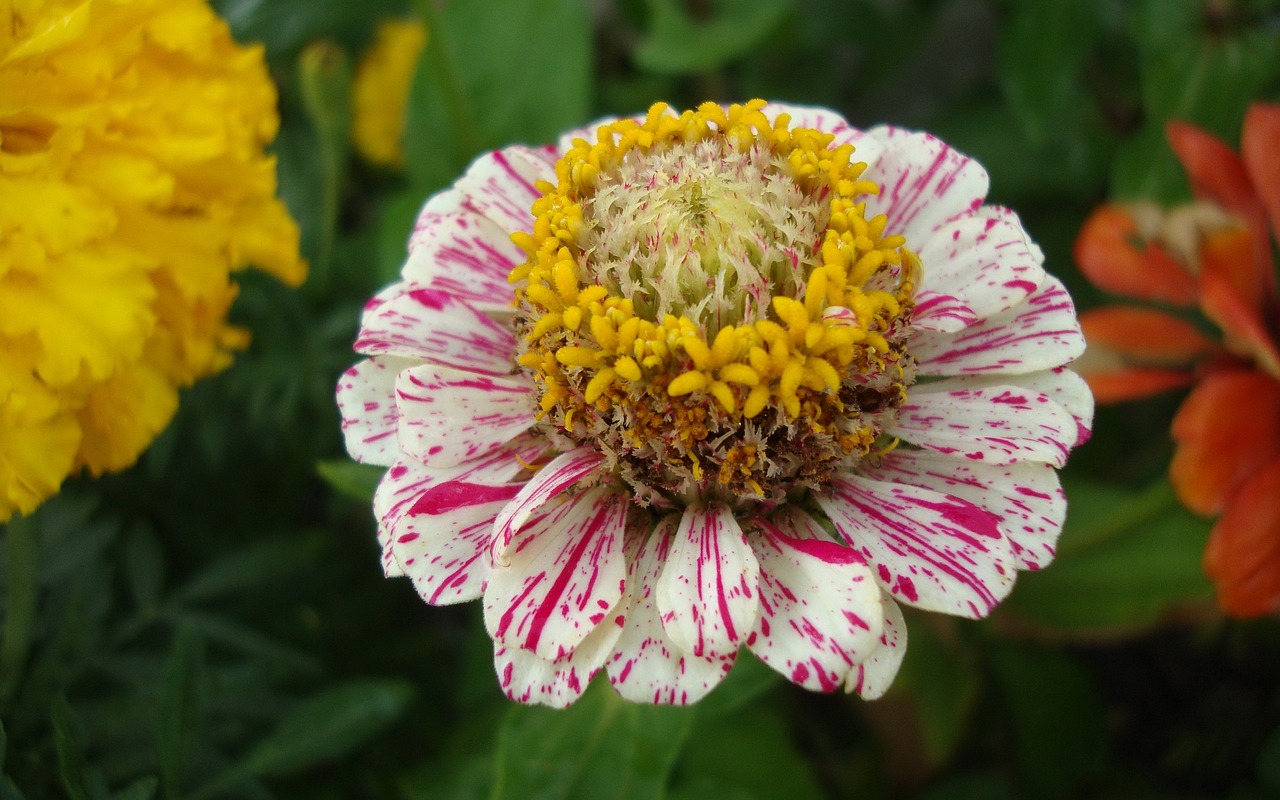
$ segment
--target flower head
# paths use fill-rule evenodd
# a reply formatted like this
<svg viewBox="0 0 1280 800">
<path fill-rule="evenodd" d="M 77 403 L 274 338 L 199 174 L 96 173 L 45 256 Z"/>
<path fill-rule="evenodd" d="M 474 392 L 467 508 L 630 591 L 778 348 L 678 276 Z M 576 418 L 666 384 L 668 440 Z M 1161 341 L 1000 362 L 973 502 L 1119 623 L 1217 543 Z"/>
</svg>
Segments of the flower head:
<svg viewBox="0 0 1280 800">
<path fill-rule="evenodd" d="M 358 460 L 391 466 L 374 498 L 386 572 L 407 575 L 430 604 L 483 598 L 500 684 L 516 700 L 565 706 L 601 668 L 624 698 L 651 703 L 692 703 L 718 684 L 744 645 L 796 684 L 827 691 L 843 686 L 872 698 L 888 689 L 907 644 L 899 603 L 969 617 L 983 617 L 1009 592 L 1018 571 L 1049 562 L 1066 508 L 1054 469 L 1087 434 L 1092 400 L 1082 381 L 1062 367 L 1084 347 L 1071 301 L 1011 212 L 983 204 L 988 177 L 978 165 L 931 136 L 887 128 L 859 132 L 830 111 L 754 102 L 675 113 L 665 107 L 565 135 L 558 147 L 513 147 L 482 156 L 454 186 L 426 202 L 401 281 L 369 302 L 356 348 L 372 358 L 352 368 L 338 384 L 348 448 Z"/>
<path fill-rule="evenodd" d="M 297 255 L 298 230 L 275 195 L 275 165 L 262 151 L 277 129 L 276 97 L 259 48 L 241 49 L 203 0 L 40 0 L 18 3 L 0 0 L 0 521 L 30 511 L 74 470 L 115 471 L 130 465 L 170 419 L 177 406 L 177 389 L 225 366 L 246 335 L 224 323 L 235 290 L 227 272 L 253 263 L 296 283 L 306 270 Z"/>
<path fill-rule="evenodd" d="M 1087 220 L 1076 243 L 1076 258 L 1087 277 L 1102 288 L 1140 300 L 1198 308 L 1223 334 L 1219 342 L 1203 334 L 1195 323 L 1157 308 L 1128 306 L 1094 309 L 1081 317 L 1090 348 L 1079 364 L 1101 402 L 1139 399 L 1163 390 L 1195 385 L 1174 420 L 1172 432 L 1177 447 L 1169 475 L 1182 503 L 1197 513 L 1221 516 L 1211 533 L 1203 564 L 1217 586 L 1219 605 L 1233 615 L 1252 616 L 1280 610 L 1280 305 L 1269 229 L 1280 233 L 1280 106 L 1256 104 L 1246 114 L 1241 156 L 1207 133 L 1185 123 L 1171 123 L 1167 135 L 1190 179 L 1197 201 L 1168 211 L 1148 204 L 1102 206 Z"/>
<path fill-rule="evenodd" d="M 376 30 L 374 43 L 358 64 L 352 87 L 353 120 L 352 135 L 356 150 L 372 164 L 394 168 L 402 167 L 405 159 L 403 142 L 406 108 L 412 81 L 419 57 L 427 43 L 427 28 L 418 20 L 389 20 L 381 23 Z"/>
</svg>

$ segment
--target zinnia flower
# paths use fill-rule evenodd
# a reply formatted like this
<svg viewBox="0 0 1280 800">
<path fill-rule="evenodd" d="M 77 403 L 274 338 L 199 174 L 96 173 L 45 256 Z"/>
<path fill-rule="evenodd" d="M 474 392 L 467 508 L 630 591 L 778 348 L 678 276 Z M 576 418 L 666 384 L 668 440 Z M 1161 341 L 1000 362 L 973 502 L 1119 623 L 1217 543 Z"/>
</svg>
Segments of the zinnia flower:
<svg viewBox="0 0 1280 800">
<path fill-rule="evenodd" d="M 1087 277 L 1101 288 L 1138 299 L 1177 306 L 1198 306 L 1224 335 L 1220 344 L 1202 334 L 1196 324 L 1156 308 L 1129 306 L 1098 309 L 1081 316 L 1090 349 L 1080 364 L 1100 401 L 1111 402 L 1142 398 L 1163 390 L 1195 384 L 1173 421 L 1172 433 L 1177 447 L 1169 475 L 1182 503 L 1196 513 L 1220 516 L 1212 530 L 1204 556 L 1204 569 L 1216 585 L 1219 605 L 1231 615 L 1254 616 L 1280 610 L 1280 309 L 1269 229 L 1280 234 L 1280 105 L 1255 104 L 1245 116 L 1241 156 L 1213 136 L 1183 122 L 1168 125 L 1167 135 L 1191 182 L 1197 201 L 1166 213 L 1150 204 L 1102 206 L 1086 222 L 1076 243 L 1076 258 Z"/>
<path fill-rule="evenodd" d="M 408 97 L 420 55 L 427 42 L 427 29 L 418 20 L 389 20 L 381 23 L 376 30 L 374 43 L 358 65 L 352 87 L 353 120 L 352 135 L 357 152 L 372 164 L 392 168 L 402 168 L 405 158 L 403 140 Z"/>
<path fill-rule="evenodd" d="M 303 279 L 297 228 L 275 195 L 275 163 L 262 152 L 277 130 L 276 97 L 259 48 L 240 48 L 203 0 L 40 0 L 18 3 L 0 0 L 0 521 L 31 511 L 72 472 L 86 467 L 94 475 L 130 466 L 177 410 L 177 389 L 226 366 L 246 334 L 224 323 L 235 289 L 227 274 L 252 262 L 295 284 Z"/>
<path fill-rule="evenodd" d="M 1062 367 L 1084 348 L 1072 304 L 1011 211 L 983 204 L 988 182 L 983 168 L 931 136 L 895 129 L 855 130 L 831 111 L 756 102 L 724 108 L 711 102 L 677 116 L 658 103 L 644 116 L 567 134 L 556 147 L 512 147 L 480 157 L 454 186 L 426 202 L 402 278 L 368 303 L 356 348 L 370 357 L 342 377 L 338 392 L 349 450 L 358 460 L 390 466 L 374 499 L 387 574 L 409 576 L 426 602 L 440 604 L 482 598 L 500 684 L 515 700 L 565 706 L 601 668 L 624 699 L 648 703 L 694 703 L 722 680 L 743 645 L 799 686 L 879 696 L 895 676 L 908 636 L 898 603 L 973 618 L 985 616 L 1012 588 L 1017 571 L 1050 561 L 1065 509 L 1055 470 L 1088 432 L 1092 400 L 1082 380 Z"/>
</svg>

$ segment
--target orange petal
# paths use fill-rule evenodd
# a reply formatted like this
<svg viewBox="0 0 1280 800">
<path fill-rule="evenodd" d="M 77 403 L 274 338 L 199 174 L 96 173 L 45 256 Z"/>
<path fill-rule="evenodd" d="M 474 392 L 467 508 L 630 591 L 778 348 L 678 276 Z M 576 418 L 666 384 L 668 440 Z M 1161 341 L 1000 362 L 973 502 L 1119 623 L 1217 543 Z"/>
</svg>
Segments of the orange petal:
<svg viewBox="0 0 1280 800">
<path fill-rule="evenodd" d="M 1248 108 L 1245 118 L 1241 146 L 1243 160 L 1253 185 L 1268 216 L 1276 236 L 1280 240 L 1280 105 L 1257 103 Z"/>
<path fill-rule="evenodd" d="M 1258 616 L 1280 610 L 1280 458 L 1269 464 L 1243 484 L 1212 531 L 1203 558 L 1205 571 L 1217 586 L 1219 605 L 1229 614 L 1245 617 Z"/>
<path fill-rule="evenodd" d="M 1131 214 L 1121 206 L 1103 205 L 1094 211 L 1083 225 L 1075 243 L 1074 256 L 1083 274 L 1096 286 L 1109 292 L 1134 298 L 1183 305 L 1193 305 L 1198 297 L 1195 279 L 1162 248 L 1150 244 L 1140 251 L 1136 245 L 1138 238 L 1136 225 Z"/>
<path fill-rule="evenodd" d="M 1196 196 L 1216 203 L 1243 220 L 1249 229 L 1253 251 L 1252 257 L 1225 266 L 1234 272 L 1231 283 L 1248 289 L 1241 292 L 1243 298 L 1259 308 L 1275 289 L 1270 243 L 1268 239 L 1266 213 L 1250 179 L 1243 160 L 1227 145 L 1217 138 L 1193 126 L 1184 123 L 1172 122 L 1166 126 L 1166 133 L 1171 146 L 1184 167 Z"/>
<path fill-rule="evenodd" d="M 1245 302 L 1227 278 L 1218 272 L 1206 272 L 1201 275 L 1201 305 L 1205 315 L 1222 329 L 1228 349 L 1255 362 L 1268 374 L 1280 380 L 1280 354 L 1270 336 L 1257 308 Z"/>
<path fill-rule="evenodd" d="M 1089 347 L 1100 346 L 1114 352 L 1128 362 L 1152 365 L 1186 365 L 1215 350 L 1215 344 L 1203 335 L 1190 323 L 1157 310 L 1127 306 L 1114 306 L 1091 310 L 1080 315 L 1079 320 Z"/>
<path fill-rule="evenodd" d="M 1103 372 L 1090 372 L 1077 369 L 1084 377 L 1098 404 L 1109 404 L 1144 399 L 1169 390 L 1185 387 L 1193 383 L 1194 375 L 1186 371 L 1140 368 L 1135 367 Z"/>
<path fill-rule="evenodd" d="M 1182 503 L 1193 511 L 1204 514 L 1219 513 L 1242 483 L 1260 468 L 1280 456 L 1280 383 L 1258 372 L 1250 370 L 1231 370 L 1208 374 L 1192 392 L 1174 417 L 1172 432 L 1177 447 L 1170 469 L 1170 478 Z"/>
</svg>

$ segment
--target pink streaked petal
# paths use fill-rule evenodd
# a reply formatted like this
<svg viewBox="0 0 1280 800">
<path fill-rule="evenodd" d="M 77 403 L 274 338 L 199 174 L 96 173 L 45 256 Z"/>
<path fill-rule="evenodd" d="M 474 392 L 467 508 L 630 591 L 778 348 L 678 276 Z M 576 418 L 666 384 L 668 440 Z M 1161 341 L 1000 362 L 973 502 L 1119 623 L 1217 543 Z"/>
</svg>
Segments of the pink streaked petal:
<svg viewBox="0 0 1280 800">
<path fill-rule="evenodd" d="M 894 135 L 894 140 L 868 167 L 862 177 L 880 184 L 881 194 L 867 198 L 867 217 L 885 213 L 888 220 L 887 232 L 905 236 L 908 242 L 924 242 L 946 222 L 962 214 L 975 211 L 981 207 L 989 186 L 988 174 L 978 163 L 951 148 L 931 134 L 919 133 L 903 137 Z"/>
<path fill-rule="evenodd" d="M 877 581 L 897 600 L 919 608 L 973 618 L 985 617 L 1012 589 L 1017 569 L 1010 542 L 1000 531 L 995 517 L 968 501 L 928 489 L 848 475 L 835 477 L 829 490 L 815 497 L 840 534 L 871 563 Z"/>
<path fill-rule="evenodd" d="M 919 364 L 919 374 L 933 376 L 996 373 L 1017 374 L 1063 366 L 1079 357 L 1085 350 L 1085 340 L 1076 317 L 1074 305 L 1064 286 L 1057 278 L 1050 277 L 1023 302 L 953 334 L 945 334 L 922 331 L 911 339 L 911 352 Z"/>
<path fill-rule="evenodd" d="M 907 627 L 900 608 L 889 595 L 881 595 L 883 617 L 881 633 L 877 648 L 862 662 L 853 669 L 846 678 L 847 691 L 856 692 L 865 700 L 877 700 L 885 694 L 893 682 L 905 656 L 908 640 Z"/>
<path fill-rule="evenodd" d="M 1046 281 L 1040 253 L 1030 242 L 1016 215 L 1001 209 L 993 213 L 965 215 L 946 223 L 920 245 L 918 254 L 924 265 L 922 288 L 956 297 L 982 318 L 1007 310 L 1024 300 Z"/>
<path fill-rule="evenodd" d="M 603 622 L 611 619 L 609 613 L 622 598 L 627 577 L 623 546 L 627 507 L 625 499 L 607 487 L 598 487 L 572 498 L 555 511 L 523 529 L 507 556 L 508 563 L 494 567 L 484 594 L 485 624 L 496 643 L 529 651 L 549 661 L 564 658 Z"/>
<path fill-rule="evenodd" d="M 405 572 L 393 554 L 391 544 L 401 520 L 412 511 L 420 498 L 435 487 L 455 482 L 466 484 L 500 485 L 521 477 L 525 464 L 536 462 L 546 447 L 546 441 L 531 437 L 522 437 L 486 456 L 451 469 L 429 469 L 413 458 L 401 458 L 385 473 L 374 495 L 373 508 L 378 524 L 378 540 L 383 547 L 382 560 L 387 577 L 401 576 Z"/>
<path fill-rule="evenodd" d="M 916 294 L 912 324 L 921 331 L 941 333 L 953 333 L 974 324 L 980 317 L 967 303 L 955 297 L 926 289 Z"/>
<path fill-rule="evenodd" d="M 672 643 L 663 626 L 656 599 L 656 591 L 679 518 L 673 515 L 663 519 L 652 532 L 645 528 L 628 531 L 628 589 L 630 602 L 622 632 L 607 668 L 612 685 L 621 697 L 632 702 L 671 705 L 687 705 L 698 701 L 718 685 L 732 666 L 736 653 L 724 658 L 701 658 L 683 652 Z"/>
<path fill-rule="evenodd" d="M 843 116 L 830 109 L 814 106 L 805 106 L 774 102 L 768 102 L 762 110 L 765 116 L 772 121 L 780 114 L 785 113 L 791 116 L 789 127 L 793 129 L 803 127 L 834 135 L 832 147 L 837 147 L 843 144 L 854 144 L 855 148 L 854 162 L 873 160 L 881 151 L 880 144 L 865 132 L 853 128 Z"/>
<path fill-rule="evenodd" d="M 759 533 L 753 536 L 754 551 L 760 566 L 760 619 L 747 644 L 756 656 L 792 682 L 809 689 L 830 692 L 838 688 L 852 667 L 867 657 L 875 647 L 881 632 L 880 589 L 860 553 L 826 538 L 813 538 L 811 530 L 818 526 L 811 521 L 800 531 L 793 530 L 784 516 L 777 525 L 758 519 Z"/>
<path fill-rule="evenodd" d="M 936 382 L 930 386 L 984 388 L 1003 386 L 1018 386 L 1046 396 L 1069 413 L 1076 423 L 1076 437 L 1071 446 L 1076 447 L 1086 443 L 1090 437 L 1095 406 L 1094 398 L 1086 380 L 1074 371 L 1064 366 L 1018 375 L 992 375 L 959 377 Z"/>
<path fill-rule="evenodd" d="M 555 496 L 576 485 L 593 472 L 597 471 L 604 458 L 594 447 L 583 446 L 561 454 L 540 469 L 496 519 L 494 528 L 493 557 L 498 564 L 505 564 L 508 551 L 520 530 L 537 510 Z"/>
<path fill-rule="evenodd" d="M 863 474 L 877 480 L 910 484 L 961 498 L 992 514 L 997 520 L 1001 531 L 1011 542 L 1019 569 L 1036 570 L 1048 565 L 1054 559 L 1056 543 L 1066 515 L 1066 500 L 1055 469 L 1047 464 L 1028 462 L 1001 466 L 973 462 L 934 454 L 927 451 L 899 448 L 883 458 L 880 464 L 863 470 Z"/>
<path fill-rule="evenodd" d="M 492 375 L 507 375 L 513 367 L 516 347 L 515 337 L 508 326 L 494 321 L 491 317 L 443 291 L 416 287 L 409 284 L 397 284 L 380 293 L 366 305 L 359 334 L 354 346 L 357 351 L 369 355 L 387 354 L 418 358 L 433 363 L 468 371 Z"/>
<path fill-rule="evenodd" d="M 760 610 L 758 591 L 759 566 L 751 546 L 730 510 L 721 505 L 708 508 L 686 507 L 674 534 L 666 566 L 659 578 L 657 604 L 667 635 L 681 651 L 703 658 L 727 657 L 734 654 L 754 629 Z"/>
<path fill-rule="evenodd" d="M 1006 380 L 995 385 L 969 378 L 948 379 L 913 387 L 895 425 L 887 433 L 924 448 L 955 457 L 996 464 L 1036 461 L 1063 466 L 1080 433 L 1077 422 L 1066 409 L 1044 394 L 1016 385 Z"/>
<path fill-rule="evenodd" d="M 481 458 L 514 439 L 535 423 L 535 417 L 531 402 L 527 396 L 533 389 L 526 380 L 481 375 L 429 364 L 401 372 L 396 384 L 397 405 L 400 413 L 399 438 L 403 452 L 417 458 L 429 467 L 441 469 L 456 466 L 471 459 Z"/>
<path fill-rule="evenodd" d="M 555 181 L 554 161 L 547 148 L 535 149 L 523 146 L 514 146 L 484 154 L 475 160 L 461 179 L 454 186 L 463 195 L 466 205 L 489 218 L 502 230 L 512 233 L 519 231 L 532 232 L 534 218 L 531 210 L 533 202 L 542 195 L 534 186 L 538 180 Z"/>
<path fill-rule="evenodd" d="M 481 596 L 490 572 L 487 553 L 495 517 L 520 488 L 520 484 L 487 485 L 458 479 L 434 484 L 419 496 L 409 511 L 400 518 L 389 541 L 393 556 L 425 602 L 434 605 L 445 605 L 473 600 Z"/>
<path fill-rule="evenodd" d="M 495 668 L 500 686 L 508 698 L 524 704 L 538 704 L 563 709 L 581 696 L 589 683 L 600 670 L 612 651 L 622 629 L 621 609 L 614 609 L 609 612 L 612 620 L 596 627 L 578 646 L 573 652 L 560 659 L 548 660 L 528 651 L 495 643 Z"/>
<path fill-rule="evenodd" d="M 453 213 L 440 215 L 430 224 L 416 231 L 410 243 L 409 256 L 402 273 L 408 283 L 424 288 L 440 291 L 463 300 L 479 311 L 487 313 L 504 313 L 511 310 L 514 294 L 507 278 L 512 269 L 524 261 L 524 253 L 511 241 L 507 232 L 483 215 L 469 210 L 463 210 Z"/>
<path fill-rule="evenodd" d="M 362 362 L 348 369 L 338 382 L 337 400 L 342 420 L 342 429 L 347 450 L 353 459 L 361 463 L 389 466 L 399 457 L 397 433 L 399 415 L 395 399 L 395 384 L 398 373 L 417 364 L 414 360 L 393 356 L 379 356 Z"/>
</svg>

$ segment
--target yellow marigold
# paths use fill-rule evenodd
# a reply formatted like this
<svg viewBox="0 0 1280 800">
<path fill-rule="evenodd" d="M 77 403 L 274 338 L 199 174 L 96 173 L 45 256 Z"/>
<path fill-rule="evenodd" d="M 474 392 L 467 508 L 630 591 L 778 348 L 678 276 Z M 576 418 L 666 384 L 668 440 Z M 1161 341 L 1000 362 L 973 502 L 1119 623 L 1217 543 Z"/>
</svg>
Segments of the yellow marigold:
<svg viewBox="0 0 1280 800">
<path fill-rule="evenodd" d="M 0 0 L 0 522 L 32 510 L 72 472 L 86 467 L 94 475 L 128 467 L 174 415 L 178 388 L 225 367 L 248 336 L 224 321 L 236 291 L 228 272 L 254 263 L 293 285 L 303 281 L 306 265 L 298 258 L 298 229 L 275 195 L 275 163 L 262 150 L 277 132 L 276 96 L 259 47 L 240 48 L 204 0 Z"/>
<path fill-rule="evenodd" d="M 418 20 L 392 20 L 381 23 L 377 30 L 374 43 L 358 65 L 353 85 L 353 107 L 354 117 L 352 135 L 357 151 L 370 163 L 398 169 L 404 162 L 403 139 L 405 124 L 405 109 L 418 60 L 427 40 L 427 29 Z"/>
</svg>

